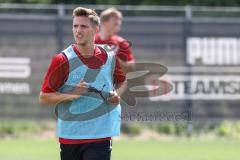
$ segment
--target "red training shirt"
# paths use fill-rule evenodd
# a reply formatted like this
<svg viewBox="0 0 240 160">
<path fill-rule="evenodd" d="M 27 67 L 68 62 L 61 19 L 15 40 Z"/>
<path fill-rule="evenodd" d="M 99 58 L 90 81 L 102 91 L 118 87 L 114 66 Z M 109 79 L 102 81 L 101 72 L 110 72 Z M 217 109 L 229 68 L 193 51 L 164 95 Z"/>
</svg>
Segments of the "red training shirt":
<svg viewBox="0 0 240 160">
<path fill-rule="evenodd" d="M 118 47 L 117 51 L 116 52 L 117 57 L 126 62 L 133 61 L 135 60 L 134 56 L 131 49 L 131 43 L 123 38 L 117 35 L 112 36 L 108 39 L 107 40 L 103 40 L 100 38 L 100 34 L 96 34 L 95 39 L 95 43 L 98 44 L 107 44 L 113 47 Z"/>
</svg>

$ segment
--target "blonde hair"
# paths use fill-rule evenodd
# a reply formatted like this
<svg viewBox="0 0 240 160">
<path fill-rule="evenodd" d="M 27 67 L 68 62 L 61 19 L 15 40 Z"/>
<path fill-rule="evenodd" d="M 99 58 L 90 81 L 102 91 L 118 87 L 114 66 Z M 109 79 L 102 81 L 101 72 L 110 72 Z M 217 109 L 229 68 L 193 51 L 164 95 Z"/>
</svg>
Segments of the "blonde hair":
<svg viewBox="0 0 240 160">
<path fill-rule="evenodd" d="M 105 22 L 109 20 L 111 17 L 115 17 L 121 19 L 122 19 L 122 13 L 118 10 L 115 8 L 111 8 L 107 9 L 101 12 L 100 17 L 101 22 Z"/>
<path fill-rule="evenodd" d="M 97 13 L 92 9 L 80 7 L 78 7 L 74 9 L 73 12 L 73 17 L 77 17 L 81 16 L 88 17 L 93 25 L 98 26 L 100 25 L 100 19 Z"/>
</svg>

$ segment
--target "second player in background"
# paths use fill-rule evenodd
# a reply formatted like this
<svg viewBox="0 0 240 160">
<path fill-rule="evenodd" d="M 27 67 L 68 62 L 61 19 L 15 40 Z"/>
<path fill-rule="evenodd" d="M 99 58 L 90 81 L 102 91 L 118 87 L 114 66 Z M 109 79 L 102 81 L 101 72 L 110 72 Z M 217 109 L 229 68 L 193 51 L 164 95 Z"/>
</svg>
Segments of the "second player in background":
<svg viewBox="0 0 240 160">
<path fill-rule="evenodd" d="M 95 43 L 98 44 L 108 44 L 111 48 L 116 49 L 116 54 L 120 62 L 122 68 L 125 74 L 129 72 L 131 72 L 135 70 L 135 60 L 131 47 L 131 43 L 117 34 L 118 34 L 121 28 L 122 20 L 122 13 L 118 10 L 114 8 L 110 8 L 101 12 L 100 17 L 101 23 L 100 28 L 100 32 L 96 35 L 95 39 Z"/>
</svg>

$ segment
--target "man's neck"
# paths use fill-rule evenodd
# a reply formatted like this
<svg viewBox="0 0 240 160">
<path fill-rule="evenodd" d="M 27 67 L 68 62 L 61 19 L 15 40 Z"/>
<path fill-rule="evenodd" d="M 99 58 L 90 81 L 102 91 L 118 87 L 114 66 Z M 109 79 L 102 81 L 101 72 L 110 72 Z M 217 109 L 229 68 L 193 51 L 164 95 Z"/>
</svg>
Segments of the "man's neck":
<svg viewBox="0 0 240 160">
<path fill-rule="evenodd" d="M 95 45 L 94 44 L 80 45 L 77 44 L 77 48 L 83 57 L 89 57 L 93 56 L 94 52 Z"/>
<path fill-rule="evenodd" d="M 101 39 L 103 40 L 107 40 L 111 38 L 112 35 L 108 33 L 110 32 L 106 32 L 106 31 L 102 29 L 103 30 L 100 30 L 99 34 Z"/>
</svg>

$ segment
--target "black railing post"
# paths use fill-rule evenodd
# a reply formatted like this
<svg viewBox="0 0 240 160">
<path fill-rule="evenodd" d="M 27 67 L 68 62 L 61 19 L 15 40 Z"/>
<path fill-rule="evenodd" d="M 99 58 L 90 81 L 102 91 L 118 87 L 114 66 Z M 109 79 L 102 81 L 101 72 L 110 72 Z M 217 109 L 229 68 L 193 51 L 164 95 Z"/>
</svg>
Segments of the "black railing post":
<svg viewBox="0 0 240 160">
<path fill-rule="evenodd" d="M 183 49 L 185 56 L 185 64 L 188 70 L 186 74 L 187 80 L 191 81 L 192 71 L 192 66 L 187 61 L 187 43 L 188 39 L 191 35 L 192 31 L 192 7 L 190 6 L 186 6 L 185 9 L 185 13 L 184 30 L 184 36 L 183 34 L 184 40 L 184 49 Z M 192 122 L 192 113 L 193 107 L 191 94 L 188 94 L 186 98 L 186 109 L 188 114 L 187 123 L 187 134 L 189 138 L 192 134 L 193 125 Z"/>
<path fill-rule="evenodd" d="M 59 4 L 57 10 L 56 25 L 56 34 L 57 48 L 57 52 L 59 52 L 63 49 L 64 45 L 64 40 L 63 25 L 63 18 L 65 14 L 64 4 L 63 6 L 63 4 Z"/>
</svg>

